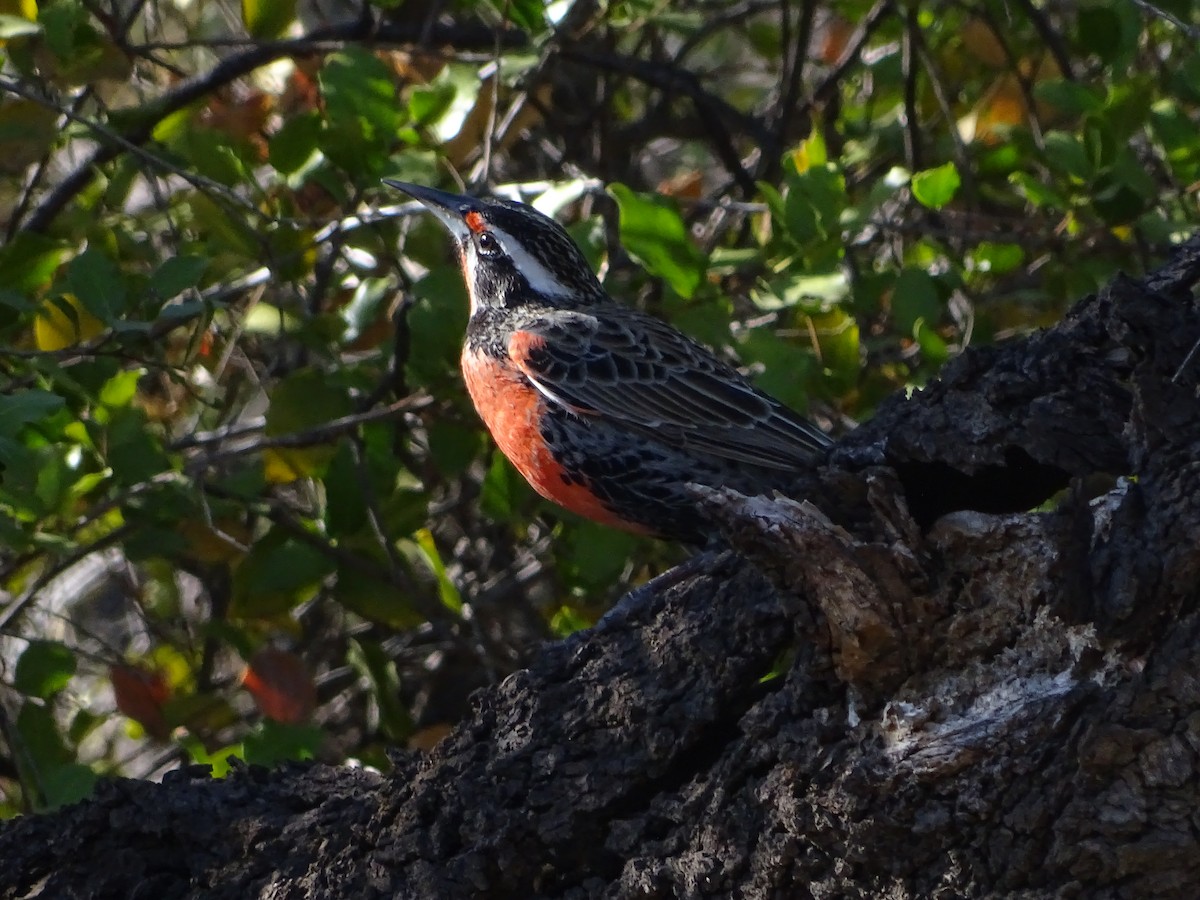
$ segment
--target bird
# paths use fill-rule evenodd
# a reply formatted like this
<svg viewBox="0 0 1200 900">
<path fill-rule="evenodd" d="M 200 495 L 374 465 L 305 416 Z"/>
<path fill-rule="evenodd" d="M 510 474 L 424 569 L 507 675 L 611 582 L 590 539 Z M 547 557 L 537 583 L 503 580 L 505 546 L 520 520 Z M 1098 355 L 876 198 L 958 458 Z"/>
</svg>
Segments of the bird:
<svg viewBox="0 0 1200 900">
<path fill-rule="evenodd" d="M 732 488 L 751 496 L 787 489 L 797 474 L 817 464 L 832 441 L 819 427 L 751 383 L 729 363 L 667 323 L 609 297 L 581 251 L 560 224 L 530 206 L 505 199 L 482 199 L 386 178 L 383 182 L 421 203 L 451 233 L 471 304 L 460 367 L 475 408 L 501 451 L 539 495 L 594 522 L 632 532 L 700 546 L 710 544 L 717 527 L 706 518 L 689 484 Z"/>
</svg>

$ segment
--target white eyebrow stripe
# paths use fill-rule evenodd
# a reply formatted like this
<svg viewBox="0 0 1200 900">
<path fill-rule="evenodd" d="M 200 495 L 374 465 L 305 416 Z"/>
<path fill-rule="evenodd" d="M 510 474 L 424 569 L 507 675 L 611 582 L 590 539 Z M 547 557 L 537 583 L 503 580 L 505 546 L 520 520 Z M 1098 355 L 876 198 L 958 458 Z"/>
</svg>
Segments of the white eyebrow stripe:
<svg viewBox="0 0 1200 900">
<path fill-rule="evenodd" d="M 492 227 L 491 232 L 500 242 L 504 251 L 512 260 L 516 268 L 527 280 L 532 290 L 540 294 L 550 296 L 564 296 L 570 294 L 570 289 L 557 279 L 553 273 L 541 262 L 526 250 L 517 239 L 500 228 Z"/>
</svg>

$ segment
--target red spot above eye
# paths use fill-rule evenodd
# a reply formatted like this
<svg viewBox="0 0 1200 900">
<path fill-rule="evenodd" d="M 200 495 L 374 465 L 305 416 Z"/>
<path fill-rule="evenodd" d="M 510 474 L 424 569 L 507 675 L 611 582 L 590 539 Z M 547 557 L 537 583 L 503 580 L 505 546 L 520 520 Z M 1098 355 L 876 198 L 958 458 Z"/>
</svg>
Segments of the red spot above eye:
<svg viewBox="0 0 1200 900">
<path fill-rule="evenodd" d="M 467 213 L 464 217 L 465 222 L 472 231 L 476 233 L 480 233 L 486 230 L 486 223 L 482 215 L 476 211 L 472 211 Z"/>
</svg>

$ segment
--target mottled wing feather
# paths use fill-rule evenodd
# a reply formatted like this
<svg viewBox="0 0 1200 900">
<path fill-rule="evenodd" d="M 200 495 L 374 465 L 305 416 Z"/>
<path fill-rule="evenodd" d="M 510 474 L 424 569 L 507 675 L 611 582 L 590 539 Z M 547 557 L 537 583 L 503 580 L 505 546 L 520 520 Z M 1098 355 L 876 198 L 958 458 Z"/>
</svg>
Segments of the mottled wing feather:
<svg viewBox="0 0 1200 900">
<path fill-rule="evenodd" d="M 515 333 L 509 345 L 518 366 L 546 397 L 581 415 L 596 415 L 675 446 L 750 464 L 786 470 L 801 467 L 829 444 L 829 439 L 806 420 L 753 387 L 736 372 L 698 344 L 663 323 L 628 308 L 612 306 L 593 314 L 565 310 Z"/>
</svg>

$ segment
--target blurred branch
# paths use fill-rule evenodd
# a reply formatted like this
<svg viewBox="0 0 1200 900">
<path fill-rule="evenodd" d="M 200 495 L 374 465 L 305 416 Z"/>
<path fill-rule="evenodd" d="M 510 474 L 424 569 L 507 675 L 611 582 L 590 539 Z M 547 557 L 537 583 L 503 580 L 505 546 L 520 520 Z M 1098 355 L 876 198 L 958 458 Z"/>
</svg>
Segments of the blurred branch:
<svg viewBox="0 0 1200 900">
<path fill-rule="evenodd" d="M 433 404 L 433 398 L 424 394 L 415 394 L 386 405 L 335 419 L 309 430 L 274 436 L 266 436 L 233 446 L 198 455 L 188 461 L 187 468 L 194 470 L 241 456 L 276 448 L 303 448 L 327 443 L 368 423 L 392 418 L 402 412 L 417 411 Z M 185 449 L 219 441 L 224 437 L 222 432 L 211 433 L 182 438 L 168 447 L 172 450 Z M 229 436 L 235 437 L 245 434 L 248 429 L 230 431 Z"/>
<path fill-rule="evenodd" d="M 1063 78 L 1070 80 L 1076 80 L 1069 55 L 1060 35 L 1055 31 L 1042 11 L 1033 4 L 1032 0 L 1016 0 L 1018 5 L 1040 35 L 1054 59 Z M 996 38 L 1002 40 L 1003 31 L 997 29 L 985 6 L 984 12 Z"/>
<path fill-rule="evenodd" d="M 77 547 L 54 562 L 49 564 L 24 592 L 0 611 L 0 634 L 5 631 L 48 584 L 68 569 L 88 556 L 121 541 L 133 531 L 133 525 L 125 524 L 115 528 L 91 542 Z"/>
<path fill-rule="evenodd" d="M 20 230 L 28 232 L 44 232 L 58 215 L 95 177 L 96 169 L 118 157 L 121 153 L 146 142 L 163 119 L 229 83 L 279 59 L 337 51 L 348 42 L 407 45 L 420 42 L 426 29 L 408 24 L 384 23 L 377 25 L 369 21 L 357 20 L 320 29 L 302 37 L 259 44 L 221 60 L 209 71 L 180 82 L 143 108 L 138 122 L 123 132 L 107 137 L 68 175 L 43 198 Z M 437 25 L 428 30 L 427 43 L 474 50 L 494 48 L 498 43 L 507 49 L 525 46 L 529 38 L 522 32 L 506 29 L 501 31 L 473 25 L 453 26 Z"/>
<path fill-rule="evenodd" d="M 879 0 L 861 20 L 847 41 L 845 50 L 828 74 L 812 92 L 812 98 L 809 105 L 827 103 L 835 96 L 840 87 L 842 80 L 850 69 L 859 59 L 867 41 L 886 15 L 893 11 L 892 0 Z"/>
<path fill-rule="evenodd" d="M 701 123 L 713 142 L 714 148 L 722 163 L 744 191 L 752 195 L 756 190 L 754 178 L 745 168 L 726 128 L 750 137 L 757 146 L 769 145 L 772 140 L 771 132 L 759 119 L 744 113 L 704 88 L 698 76 L 690 70 L 675 68 L 668 64 L 613 54 L 597 53 L 575 47 L 564 47 L 559 54 L 565 59 L 602 70 L 623 74 L 664 91 L 680 93 L 690 99 Z"/>
<path fill-rule="evenodd" d="M 1146 0 L 1133 0 L 1134 4 L 1152 15 L 1169 23 L 1186 34 L 1194 40 L 1200 41 L 1200 27 L 1188 24 L 1174 14 L 1151 3 Z"/>
</svg>

